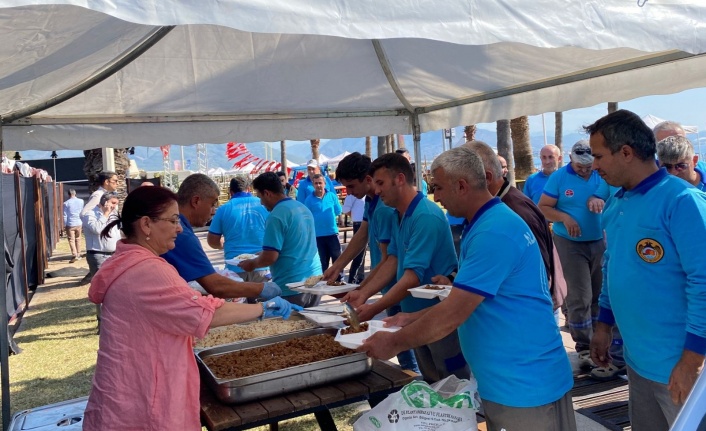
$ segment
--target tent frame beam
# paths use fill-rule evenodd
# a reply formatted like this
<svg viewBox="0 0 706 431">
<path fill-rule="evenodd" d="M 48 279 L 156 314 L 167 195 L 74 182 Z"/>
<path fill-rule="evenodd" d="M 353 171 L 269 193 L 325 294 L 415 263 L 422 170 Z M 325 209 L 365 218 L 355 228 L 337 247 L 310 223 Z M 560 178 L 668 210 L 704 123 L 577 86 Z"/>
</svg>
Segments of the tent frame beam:
<svg viewBox="0 0 706 431">
<path fill-rule="evenodd" d="M 80 94 L 101 82 L 119 71 L 139 57 L 157 43 L 165 36 L 175 28 L 175 26 L 162 26 L 154 29 L 118 56 L 97 70 L 91 75 L 47 100 L 38 103 L 3 115 L 1 118 L 2 123 L 10 123 L 21 118 L 27 117 L 55 106 Z"/>
</svg>

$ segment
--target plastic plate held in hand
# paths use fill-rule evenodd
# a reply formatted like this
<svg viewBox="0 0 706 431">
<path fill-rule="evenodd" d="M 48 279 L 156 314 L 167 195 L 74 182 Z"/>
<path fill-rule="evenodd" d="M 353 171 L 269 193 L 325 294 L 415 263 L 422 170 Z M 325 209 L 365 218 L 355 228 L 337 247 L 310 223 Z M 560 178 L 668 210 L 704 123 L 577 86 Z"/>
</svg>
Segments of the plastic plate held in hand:
<svg viewBox="0 0 706 431">
<path fill-rule="evenodd" d="M 452 286 L 446 285 L 442 285 L 428 284 L 422 286 L 409 289 L 409 291 L 413 297 L 417 298 L 426 299 L 432 299 L 441 296 L 445 290 L 450 290 Z M 429 288 L 429 286 L 433 286 L 433 288 Z"/>
<path fill-rule="evenodd" d="M 342 335 L 341 331 L 346 328 L 340 328 L 334 340 L 344 347 L 351 349 L 356 349 L 362 345 L 365 340 L 375 333 L 380 331 L 387 332 L 395 332 L 402 328 L 396 326 L 390 327 L 384 327 L 384 322 L 379 320 L 367 321 L 368 326 L 368 330 L 362 332 L 350 334 Z"/>
</svg>

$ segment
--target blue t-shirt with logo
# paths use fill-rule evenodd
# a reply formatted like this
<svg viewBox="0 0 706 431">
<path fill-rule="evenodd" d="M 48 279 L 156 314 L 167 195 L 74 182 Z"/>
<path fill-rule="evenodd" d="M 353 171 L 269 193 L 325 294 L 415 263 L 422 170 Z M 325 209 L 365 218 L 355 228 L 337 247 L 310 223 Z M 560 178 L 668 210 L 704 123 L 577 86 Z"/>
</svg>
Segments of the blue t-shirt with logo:
<svg viewBox="0 0 706 431">
<path fill-rule="evenodd" d="M 265 223 L 265 232 L 262 249 L 277 251 L 279 255 L 278 259 L 270 266 L 272 281 L 279 285 L 282 290 L 282 296 L 290 296 L 298 293 L 287 288 L 286 283 L 300 282 L 305 280 L 310 276 L 323 274 L 317 248 L 314 222 L 312 214 L 306 206 L 290 198 L 285 198 L 275 205 Z"/>
<path fill-rule="evenodd" d="M 450 275 L 457 267 L 457 258 L 449 225 L 442 210 L 419 191 L 401 219 L 395 209 L 395 220 L 400 220 L 394 228 L 391 242 L 388 248 L 388 253 L 397 257 L 397 281 L 403 276 L 405 270 L 412 270 L 417 276 L 421 285 L 432 283 L 431 278 L 437 275 Z M 403 312 L 415 312 L 438 303 L 438 299 L 420 299 L 408 295 L 400 302 Z"/>
<path fill-rule="evenodd" d="M 175 248 L 162 255 L 164 259 L 177 269 L 180 276 L 188 282 L 193 281 L 216 272 L 212 264 L 208 258 L 198 238 L 195 234 L 192 227 L 186 218 L 181 213 L 179 216 L 183 231 L 177 235 L 175 242 Z"/>
<path fill-rule="evenodd" d="M 251 193 L 241 192 L 232 196 L 230 200 L 219 208 L 213 218 L 209 227 L 209 233 L 223 236 L 224 240 L 223 249 L 226 261 L 242 254 L 251 254 L 259 252 L 262 248 L 265 228 L 265 222 L 269 214 L 258 198 L 253 197 Z M 227 269 L 239 273 L 244 271 L 236 265 L 226 264 Z M 258 268 L 258 270 L 267 270 L 267 268 Z"/>
<path fill-rule="evenodd" d="M 337 222 L 337 216 L 340 215 L 342 210 L 339 199 L 335 193 L 329 191 L 325 191 L 324 195 L 320 198 L 313 194 L 309 195 L 304 203 L 306 207 L 310 210 L 313 216 L 314 220 L 316 235 L 318 237 L 334 235 L 338 234 L 339 230 Z"/>
<path fill-rule="evenodd" d="M 544 188 L 550 176 L 546 175 L 540 170 L 527 178 L 523 187 L 523 193 L 531 199 L 536 205 L 539 201 L 544 190 Z"/>
<path fill-rule="evenodd" d="M 551 175 L 546 184 L 543 193 L 552 198 L 557 199 L 555 209 L 568 214 L 578 223 L 582 234 L 578 237 L 570 237 L 563 222 L 554 222 L 552 231 L 557 235 L 570 240 L 579 242 L 600 240 L 603 236 L 601 228 L 601 214 L 589 211 L 587 204 L 588 200 L 593 196 L 599 197 L 605 201 L 609 196 L 608 184 L 602 179 L 596 171 L 592 171 L 590 177 L 586 180 L 579 176 L 572 167 L 569 163 Z"/>
<path fill-rule="evenodd" d="M 609 324 L 617 323 L 623 339 L 625 360 L 641 377 L 666 384 L 684 349 L 691 350 L 702 355 L 706 354 L 706 268 L 703 257 L 703 246 L 706 242 L 706 195 L 679 178 L 669 175 L 665 169 L 661 169 L 630 190 L 620 190 L 605 209 L 603 221 L 606 237 L 603 271 L 603 286 L 599 301 L 600 309 L 599 320 Z"/>
<path fill-rule="evenodd" d="M 537 241 L 527 224 L 498 198 L 493 198 L 481 208 L 466 227 L 462 239 L 459 268 L 453 287 L 483 296 L 483 300 L 458 330 L 463 353 L 477 379 L 479 393 L 482 399 L 512 407 L 535 407 L 556 401 L 573 387 L 572 370 L 557 326 L 553 317 L 552 301 L 549 291 L 545 269 Z"/>
</svg>

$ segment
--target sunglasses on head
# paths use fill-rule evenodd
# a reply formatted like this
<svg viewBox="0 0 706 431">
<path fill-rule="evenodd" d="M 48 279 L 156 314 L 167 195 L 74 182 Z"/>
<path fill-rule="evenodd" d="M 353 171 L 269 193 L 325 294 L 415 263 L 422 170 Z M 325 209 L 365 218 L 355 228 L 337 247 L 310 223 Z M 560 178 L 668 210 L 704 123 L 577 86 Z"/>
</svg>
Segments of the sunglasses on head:
<svg viewBox="0 0 706 431">
<path fill-rule="evenodd" d="M 582 155 L 591 154 L 591 150 L 585 149 L 587 150 L 582 149 L 578 149 L 573 151 L 573 154 L 580 155 L 578 156 Z"/>
<path fill-rule="evenodd" d="M 669 171 L 673 170 L 682 171 L 688 168 L 690 164 L 683 162 L 681 163 L 672 164 L 666 163 L 661 163 L 661 166 L 664 167 Z"/>
</svg>

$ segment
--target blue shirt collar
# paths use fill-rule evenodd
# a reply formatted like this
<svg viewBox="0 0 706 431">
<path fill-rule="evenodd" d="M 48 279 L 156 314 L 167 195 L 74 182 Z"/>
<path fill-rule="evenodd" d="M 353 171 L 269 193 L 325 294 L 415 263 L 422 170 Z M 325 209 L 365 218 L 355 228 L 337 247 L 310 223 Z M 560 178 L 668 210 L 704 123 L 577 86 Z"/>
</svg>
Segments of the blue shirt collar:
<svg viewBox="0 0 706 431">
<path fill-rule="evenodd" d="M 181 222 L 182 226 L 184 230 L 188 230 L 192 232 L 193 232 L 193 227 L 191 226 L 189 222 L 183 214 L 179 214 L 179 218 Z"/>
<path fill-rule="evenodd" d="M 502 203 L 501 199 L 497 197 L 494 197 L 483 205 L 476 213 L 471 220 L 467 224 L 464 228 L 463 232 L 464 236 L 472 227 L 479 218 L 487 211 L 493 207 L 497 205 Z"/>
<path fill-rule="evenodd" d="M 643 194 L 647 193 L 653 187 L 657 184 L 668 175 L 666 168 L 660 168 L 658 171 L 652 174 L 643 180 L 635 187 L 631 190 L 626 190 L 623 186 L 615 195 L 616 198 L 622 198 L 627 191 Z"/>
<path fill-rule="evenodd" d="M 237 198 L 250 197 L 252 196 L 252 194 L 247 192 L 242 192 L 242 191 L 232 195 L 231 199 Z"/>
<path fill-rule="evenodd" d="M 411 216 L 416 208 L 416 207 L 424 196 L 421 192 L 417 192 L 416 196 L 414 198 L 409 205 L 406 211 L 405 212 L 405 217 Z"/>
</svg>

